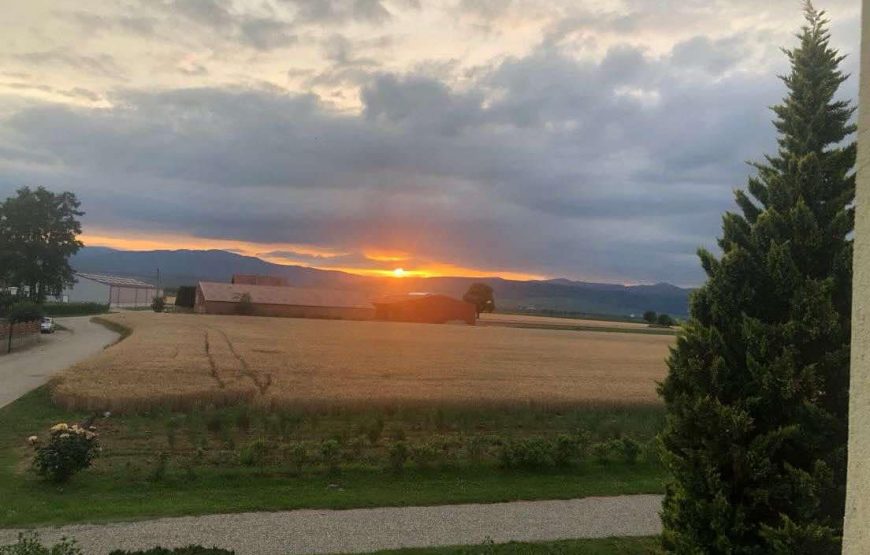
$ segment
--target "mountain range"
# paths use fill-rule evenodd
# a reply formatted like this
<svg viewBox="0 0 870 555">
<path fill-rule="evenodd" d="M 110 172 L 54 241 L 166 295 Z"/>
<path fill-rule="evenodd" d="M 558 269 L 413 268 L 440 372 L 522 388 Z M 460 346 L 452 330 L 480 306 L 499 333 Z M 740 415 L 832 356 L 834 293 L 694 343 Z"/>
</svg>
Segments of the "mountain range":
<svg viewBox="0 0 870 555">
<path fill-rule="evenodd" d="M 195 284 L 199 281 L 228 281 L 236 273 L 268 275 L 284 277 L 293 286 L 359 290 L 374 295 L 425 291 L 461 297 L 472 282 L 485 282 L 493 288 L 498 309 L 554 313 L 573 313 L 595 315 L 638 315 L 648 310 L 680 316 L 687 315 L 690 290 L 665 283 L 650 285 L 630 285 L 584 282 L 565 279 L 519 281 L 500 278 L 457 277 L 401 278 L 362 276 L 345 272 L 271 263 L 258 258 L 221 250 L 177 250 L 125 251 L 102 247 L 83 247 L 71 260 L 72 267 L 77 271 L 134 277 L 166 287 Z"/>
</svg>

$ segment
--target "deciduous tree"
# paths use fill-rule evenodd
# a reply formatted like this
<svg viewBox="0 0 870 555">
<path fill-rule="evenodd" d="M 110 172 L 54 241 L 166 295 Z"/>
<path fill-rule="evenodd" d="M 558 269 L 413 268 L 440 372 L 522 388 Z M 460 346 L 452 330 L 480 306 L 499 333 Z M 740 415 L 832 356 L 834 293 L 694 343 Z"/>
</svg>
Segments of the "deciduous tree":
<svg viewBox="0 0 870 555">
<path fill-rule="evenodd" d="M 475 305 L 478 317 L 483 312 L 493 312 L 495 309 L 494 295 L 492 287 L 484 283 L 479 282 L 471 284 L 468 290 L 463 297 L 464 301 Z"/>
<path fill-rule="evenodd" d="M 59 294 L 64 287 L 74 283 L 73 271 L 68 262 L 70 257 L 80 249 L 82 244 L 76 237 L 82 232 L 78 218 L 84 214 L 79 209 L 80 204 L 73 193 L 65 192 L 57 194 L 40 187 L 34 190 L 25 187 L 18 190 L 16 195 L 0 203 L 0 268 L 4 269 L 5 276 L 0 276 L 10 287 L 27 288 L 29 300 L 41 303 L 47 296 Z"/>
</svg>

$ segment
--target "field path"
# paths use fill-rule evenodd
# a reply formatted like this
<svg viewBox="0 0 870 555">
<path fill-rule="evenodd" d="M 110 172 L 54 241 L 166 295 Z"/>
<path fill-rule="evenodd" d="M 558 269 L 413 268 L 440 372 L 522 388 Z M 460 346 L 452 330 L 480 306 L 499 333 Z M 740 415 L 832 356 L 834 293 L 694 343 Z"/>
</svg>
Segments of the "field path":
<svg viewBox="0 0 870 555">
<path fill-rule="evenodd" d="M 661 495 L 634 495 L 611 497 L 591 497 L 582 499 L 437 506 L 338 510 L 305 510 L 212 515 L 96 525 L 78 525 L 38 529 L 44 542 L 56 542 L 63 536 L 75 538 L 86 554 L 103 555 L 114 549 L 143 549 L 158 545 L 169 547 L 197 544 L 233 549 L 237 555 L 340 553 L 361 553 L 383 549 L 469 544 L 479 544 L 489 538 L 498 543 L 513 541 L 547 541 L 565 539 L 657 535 L 661 530 L 659 515 Z M 0 530 L 0 545 L 15 542 L 18 530 Z"/>
<path fill-rule="evenodd" d="M 7 405 L 33 389 L 44 384 L 56 373 L 98 352 L 118 338 L 118 334 L 90 321 L 91 316 L 57 318 L 54 320 L 67 330 L 59 330 L 50 335 L 42 335 L 38 344 L 27 349 L 9 354 L 0 355 L 0 407 Z"/>
</svg>

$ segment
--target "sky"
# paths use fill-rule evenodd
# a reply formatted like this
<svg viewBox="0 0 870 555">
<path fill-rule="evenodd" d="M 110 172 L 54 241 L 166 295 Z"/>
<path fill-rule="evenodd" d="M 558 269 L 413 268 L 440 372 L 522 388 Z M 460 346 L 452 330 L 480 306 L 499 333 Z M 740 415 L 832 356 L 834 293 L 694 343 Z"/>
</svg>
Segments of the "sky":
<svg viewBox="0 0 870 555">
<path fill-rule="evenodd" d="M 744 187 L 753 161 L 776 149 L 769 107 L 782 99 L 787 61 L 779 47 L 792 47 L 803 20 L 799 0 L 122 0 L 5 0 L 0 28 L 0 199 L 27 185 L 74 191 L 82 202 L 84 243 L 127 249 L 219 248 L 279 262 L 373 274 L 458 275 L 572 279 L 626 283 L 668 282 L 690 286 L 704 282 L 696 248 L 714 248 L 724 211 L 734 209 L 733 190 Z M 859 0 L 818 0 L 832 21 L 832 44 L 847 56 L 843 69 L 857 75 L 860 7 Z M 841 98 L 857 99 L 857 76 L 842 87 Z"/>
</svg>

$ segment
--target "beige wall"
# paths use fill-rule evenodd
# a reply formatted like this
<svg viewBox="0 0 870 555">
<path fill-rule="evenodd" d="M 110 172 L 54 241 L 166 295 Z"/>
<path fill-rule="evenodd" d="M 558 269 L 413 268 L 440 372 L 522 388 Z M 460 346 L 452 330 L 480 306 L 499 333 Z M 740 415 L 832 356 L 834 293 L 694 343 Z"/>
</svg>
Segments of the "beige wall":
<svg viewBox="0 0 870 555">
<path fill-rule="evenodd" d="M 854 555 L 870 553 L 870 322 L 868 318 L 870 314 L 870 0 L 863 0 L 863 20 L 862 57 L 860 79 L 860 99 L 858 173 L 853 294 L 853 321 L 850 411 L 849 466 L 844 545 L 844 553 Z"/>
</svg>

